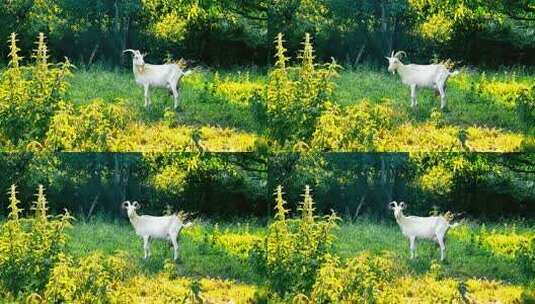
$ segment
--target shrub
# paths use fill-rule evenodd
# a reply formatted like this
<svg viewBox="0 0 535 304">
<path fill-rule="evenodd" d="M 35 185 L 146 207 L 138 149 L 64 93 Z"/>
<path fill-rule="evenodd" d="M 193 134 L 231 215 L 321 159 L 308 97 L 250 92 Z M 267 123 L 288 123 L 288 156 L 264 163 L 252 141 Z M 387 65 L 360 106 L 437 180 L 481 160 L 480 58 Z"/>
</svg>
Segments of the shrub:
<svg viewBox="0 0 535 304">
<path fill-rule="evenodd" d="M 334 60 L 330 63 L 322 67 L 318 67 L 314 62 L 314 58 L 310 35 L 306 34 L 303 50 L 300 55 L 300 65 L 295 68 L 287 67 L 288 59 L 285 54 L 286 50 L 283 45 L 283 36 L 279 33 L 276 43 L 277 54 L 275 66 L 268 76 L 268 83 L 264 98 L 266 106 L 267 123 L 271 137 L 282 145 L 294 144 L 300 141 L 307 142 L 314 131 L 316 123 L 327 105 L 333 101 L 334 87 L 333 77 L 337 75 L 338 66 Z"/>
<path fill-rule="evenodd" d="M 4 289 L 13 295 L 18 296 L 34 292 L 38 293 L 44 289 L 53 268 L 64 252 L 67 239 L 65 231 L 70 225 L 71 218 L 67 212 L 56 218 L 51 218 L 47 213 L 48 208 L 43 186 L 39 186 L 36 201 L 32 203 L 33 217 L 29 218 L 21 218 L 19 214 L 23 211 L 18 206 L 20 202 L 16 196 L 16 187 L 12 185 L 9 194 L 10 203 L 8 219 L 0 231 L 0 290 Z"/>
<path fill-rule="evenodd" d="M 52 117 L 50 128 L 47 133 L 45 144 L 48 149 L 55 151 L 67 150 L 68 151 L 109 151 L 112 145 L 112 140 L 116 138 L 124 129 L 128 120 L 128 111 L 123 106 L 112 104 L 107 104 L 102 100 L 98 99 L 77 109 L 72 104 L 62 103 L 59 107 L 59 111 Z"/>
<path fill-rule="evenodd" d="M 372 105 L 369 101 L 365 100 L 355 105 L 343 108 L 336 105 L 329 105 L 326 110 L 319 118 L 314 132 L 312 136 L 311 146 L 316 149 L 334 151 L 370 151 L 375 149 L 375 142 L 378 137 L 382 137 L 386 131 L 392 127 L 392 119 L 394 111 L 388 105 Z"/>
<path fill-rule="evenodd" d="M 108 296 L 108 292 L 116 286 L 118 282 L 125 280 L 132 271 L 129 266 L 128 257 L 125 253 L 120 253 L 114 256 L 104 257 L 103 254 L 97 252 L 85 257 L 79 261 L 75 261 L 71 258 L 63 254 L 59 255 L 58 262 L 52 270 L 50 278 L 46 286 L 44 297 L 48 303 L 106 303 L 109 301 Z"/>
<path fill-rule="evenodd" d="M 25 66 L 20 65 L 22 58 L 18 54 L 19 50 L 15 33 L 12 33 L 9 42 L 10 51 L 9 56 L 10 60 L 7 68 L 0 77 L 0 138 L 7 142 L 0 142 L 0 145 L 11 145 L 17 147 L 24 146 L 33 141 L 41 141 L 44 137 L 50 123 L 51 118 L 57 109 L 60 102 L 64 101 L 68 84 L 67 79 L 70 75 L 71 65 L 67 59 L 62 63 L 55 65 L 48 62 L 49 57 L 44 35 L 41 33 L 38 38 L 37 47 L 32 56 L 33 62 Z"/>
<path fill-rule="evenodd" d="M 318 270 L 326 260 L 328 254 L 332 253 L 332 246 L 334 238 L 332 231 L 336 226 L 338 218 L 333 212 L 322 221 L 314 214 L 315 210 L 310 188 L 306 185 L 303 202 L 299 206 L 300 218 L 291 219 L 287 218 L 288 209 L 286 210 L 281 185 L 276 189 L 276 202 L 274 222 L 270 224 L 264 240 L 254 248 L 251 254 L 251 260 L 255 268 L 260 272 L 265 274 L 272 289 L 281 296 L 302 292 L 307 293 L 311 290 Z"/>
<path fill-rule="evenodd" d="M 381 292 L 388 288 L 390 283 L 394 278 L 397 272 L 395 268 L 395 263 L 392 258 L 380 256 L 373 256 L 368 253 L 363 253 L 342 264 L 337 257 L 327 256 L 326 261 L 318 272 L 311 294 L 310 299 L 311 303 L 375 303 Z"/>
</svg>

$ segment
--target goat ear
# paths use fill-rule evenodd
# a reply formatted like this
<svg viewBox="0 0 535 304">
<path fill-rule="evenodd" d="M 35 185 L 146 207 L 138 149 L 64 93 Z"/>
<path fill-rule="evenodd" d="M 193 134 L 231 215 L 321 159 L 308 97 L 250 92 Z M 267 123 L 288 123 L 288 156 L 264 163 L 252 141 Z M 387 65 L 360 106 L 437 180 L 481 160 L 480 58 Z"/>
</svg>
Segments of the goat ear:
<svg viewBox="0 0 535 304">
<path fill-rule="evenodd" d="M 123 207 L 121 208 L 127 208 L 130 204 L 130 202 L 128 201 L 124 201 L 121 206 Z"/>
<path fill-rule="evenodd" d="M 389 203 L 388 207 L 389 209 L 393 209 L 397 204 L 397 202 L 395 201 L 393 201 Z"/>
<path fill-rule="evenodd" d="M 405 202 L 401 202 L 399 205 L 402 209 L 406 209 L 406 205 Z"/>
<path fill-rule="evenodd" d="M 133 205 L 135 209 L 139 209 L 140 208 L 140 204 L 136 201 L 134 201 L 132 205 Z"/>
<path fill-rule="evenodd" d="M 385 59 L 388 61 L 390 61 L 390 57 L 386 56 L 385 55 Z"/>
</svg>

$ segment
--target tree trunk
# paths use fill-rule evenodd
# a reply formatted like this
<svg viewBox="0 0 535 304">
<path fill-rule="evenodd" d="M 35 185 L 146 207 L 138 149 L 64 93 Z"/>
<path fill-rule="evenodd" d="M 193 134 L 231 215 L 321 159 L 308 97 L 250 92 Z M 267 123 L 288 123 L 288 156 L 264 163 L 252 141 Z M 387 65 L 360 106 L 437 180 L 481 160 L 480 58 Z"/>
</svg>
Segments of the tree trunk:
<svg viewBox="0 0 535 304">
<path fill-rule="evenodd" d="M 358 65 L 361 59 L 365 49 L 366 45 L 364 44 L 363 43 L 356 58 L 354 64 L 355 66 Z"/>
<path fill-rule="evenodd" d="M 88 65 L 89 67 L 92 63 L 97 52 L 100 45 L 100 44 L 101 43 L 97 42 L 91 53 L 90 57 L 89 58 Z"/>
<path fill-rule="evenodd" d="M 98 192 L 94 199 L 87 214 L 87 218 L 90 218 L 92 216 L 94 209 L 96 206 L 98 202 L 100 196 L 100 192 L 99 194 Z"/>
</svg>

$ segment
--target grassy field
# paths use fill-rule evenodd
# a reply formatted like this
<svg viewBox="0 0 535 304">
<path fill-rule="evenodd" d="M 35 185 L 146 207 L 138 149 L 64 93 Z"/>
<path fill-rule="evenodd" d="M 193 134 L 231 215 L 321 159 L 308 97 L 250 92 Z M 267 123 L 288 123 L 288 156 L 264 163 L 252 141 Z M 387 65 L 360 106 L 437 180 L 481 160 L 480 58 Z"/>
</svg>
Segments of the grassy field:
<svg viewBox="0 0 535 304">
<path fill-rule="evenodd" d="M 449 111 L 442 113 L 438 111 L 439 101 L 433 92 L 422 90 L 418 95 L 419 104 L 417 109 L 410 108 L 410 91 L 401 82 L 398 75 L 389 75 L 386 71 L 369 68 L 362 68 L 353 70 L 342 70 L 336 81 L 337 85 L 335 101 L 344 106 L 356 105 L 367 99 L 372 105 L 387 105 L 395 111 L 394 127 L 377 140 L 378 151 L 424 151 L 464 150 L 458 138 L 460 133 L 466 132 L 468 149 L 480 151 L 513 151 L 521 149 L 522 141 L 531 133 L 533 128 L 520 120 L 514 103 L 505 92 L 532 83 L 535 77 L 529 73 L 495 72 L 485 74 L 467 71 L 450 80 L 448 92 Z M 265 71 L 250 68 L 246 69 L 216 72 L 205 70 L 188 77 L 183 81 L 181 112 L 171 112 L 172 100 L 166 90 L 152 89 L 153 106 L 149 109 L 143 108 L 143 89 L 136 85 L 130 71 L 113 72 L 101 69 L 79 70 L 73 76 L 69 97 L 75 104 L 81 105 L 100 98 L 107 103 L 127 105 L 134 118 L 122 135 L 132 142 L 130 149 L 139 151 L 154 150 L 150 143 L 179 141 L 177 133 L 187 137 L 197 131 L 210 151 L 250 151 L 267 138 L 267 126 L 254 116 L 254 94 L 265 85 L 267 78 Z M 479 95 L 474 96 L 475 86 Z M 164 135 L 159 139 L 156 133 Z"/>
<path fill-rule="evenodd" d="M 350 258 L 366 251 L 374 255 L 391 254 L 403 271 L 395 275 L 397 280 L 391 285 L 412 290 L 399 290 L 407 303 L 425 303 L 429 295 L 437 295 L 447 287 L 455 290 L 461 281 L 469 286 L 468 295 L 480 303 L 518 303 L 523 291 L 528 289 L 533 280 L 513 255 L 516 244 L 535 233 L 527 224 L 490 224 L 484 225 L 473 223 L 465 224 L 450 232 L 447 244 L 447 261 L 438 264 L 439 250 L 434 244 L 422 242 L 417 245 L 418 259 L 410 260 L 408 256 L 408 243 L 402 236 L 397 226 L 393 222 L 383 223 L 363 220 L 352 223 L 343 223 L 336 232 L 335 252 L 342 258 Z M 209 280 L 223 282 L 223 291 L 221 285 L 203 285 L 202 293 L 211 294 L 220 299 L 233 299 L 239 303 L 245 303 L 253 298 L 259 301 L 259 295 L 265 288 L 265 278 L 252 270 L 248 260 L 248 249 L 265 234 L 265 228 L 254 222 L 216 224 L 204 221 L 185 231 L 181 239 L 180 260 L 171 271 L 175 272 L 175 280 L 181 278 L 195 281 Z M 129 262 L 136 269 L 134 277 L 157 281 L 161 275 L 169 272 L 169 259 L 173 256 L 170 248 L 165 242 L 153 242 L 152 257 L 147 261 L 142 259 L 142 242 L 135 234 L 130 224 L 125 221 L 108 222 L 102 220 L 76 223 L 71 231 L 68 252 L 76 257 L 84 257 L 97 250 L 109 256 L 125 251 Z M 138 294 L 139 299 L 151 299 L 151 294 Z M 478 235 L 484 235 L 476 246 L 473 237 Z"/>
</svg>

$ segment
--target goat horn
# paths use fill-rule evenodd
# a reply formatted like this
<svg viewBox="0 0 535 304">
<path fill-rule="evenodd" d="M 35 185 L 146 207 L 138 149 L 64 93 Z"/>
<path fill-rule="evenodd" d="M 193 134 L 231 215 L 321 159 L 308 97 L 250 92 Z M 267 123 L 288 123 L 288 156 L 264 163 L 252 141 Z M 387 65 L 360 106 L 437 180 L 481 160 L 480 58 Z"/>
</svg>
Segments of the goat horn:
<svg viewBox="0 0 535 304">
<path fill-rule="evenodd" d="M 399 52 L 395 53 L 396 54 L 392 56 L 395 57 L 399 59 L 401 59 L 400 56 L 402 55 L 406 57 L 407 56 L 406 52 L 402 51 L 397 51 Z"/>
<path fill-rule="evenodd" d="M 124 51 L 123 49 L 123 53 L 129 52 L 136 53 L 136 51 L 132 49 L 125 49 Z"/>
<path fill-rule="evenodd" d="M 395 51 L 393 49 L 390 57 L 392 57 L 390 58 L 394 57 L 394 55 Z"/>
</svg>

